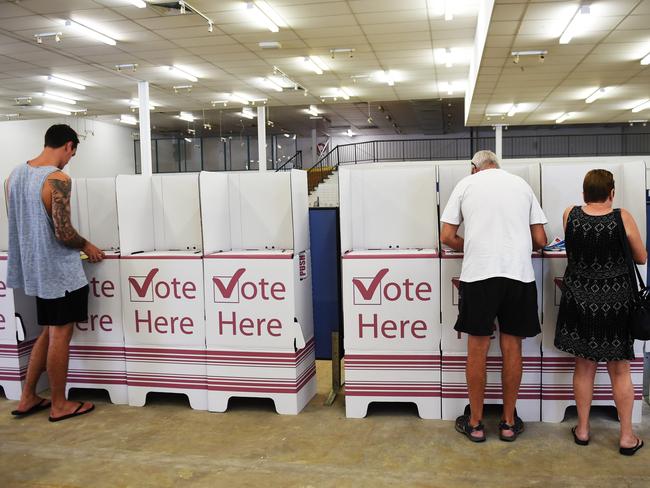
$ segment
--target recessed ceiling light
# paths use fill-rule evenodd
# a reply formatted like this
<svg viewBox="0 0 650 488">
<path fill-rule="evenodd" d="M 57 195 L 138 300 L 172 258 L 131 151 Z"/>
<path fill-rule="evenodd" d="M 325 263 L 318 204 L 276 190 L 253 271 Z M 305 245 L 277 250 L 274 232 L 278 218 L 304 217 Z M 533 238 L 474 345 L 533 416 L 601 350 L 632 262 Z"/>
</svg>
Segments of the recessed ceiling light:
<svg viewBox="0 0 650 488">
<path fill-rule="evenodd" d="M 236 102 L 240 103 L 244 105 L 249 105 L 250 101 L 249 97 L 239 93 L 232 93 L 228 95 L 228 96 L 230 100 Z"/>
<path fill-rule="evenodd" d="M 44 98 L 47 98 L 56 101 L 73 105 L 77 103 L 76 100 L 64 96 L 57 93 L 49 92 L 45 92 L 43 95 Z"/>
<path fill-rule="evenodd" d="M 309 109 L 306 110 L 309 114 L 315 117 L 318 117 L 320 113 L 319 112 L 316 106 L 317 105 L 310 105 Z"/>
<path fill-rule="evenodd" d="M 122 114 L 120 118 L 120 122 L 123 123 L 130 125 L 137 125 L 138 121 L 137 120 L 134 116 L 125 114 Z"/>
<path fill-rule="evenodd" d="M 632 112 L 635 113 L 646 110 L 646 109 L 650 109 L 650 100 L 647 100 L 636 106 L 632 109 Z"/>
<path fill-rule="evenodd" d="M 641 59 L 640 64 L 645 66 L 646 65 L 650 65 L 650 54 L 649 52 L 646 56 Z"/>
<path fill-rule="evenodd" d="M 178 118 L 185 121 L 192 122 L 196 119 L 195 118 L 191 113 L 182 111 L 178 116 Z"/>
<path fill-rule="evenodd" d="M 589 104 L 592 103 L 602 97 L 610 88 L 608 87 L 604 87 L 598 89 L 590 95 L 585 99 L 585 102 Z"/>
<path fill-rule="evenodd" d="M 65 23 L 66 27 L 71 27 L 75 30 L 84 35 L 95 40 L 102 42 L 108 45 L 115 46 L 116 44 L 116 40 L 102 33 L 79 22 L 68 19 Z"/>
<path fill-rule="evenodd" d="M 248 119 L 252 119 L 256 116 L 252 109 L 248 108 L 249 107 L 244 107 L 241 112 L 237 113 L 241 116 Z"/>
<path fill-rule="evenodd" d="M 146 8 L 147 5 L 145 1 L 141 0 L 128 0 L 131 4 L 138 8 Z"/>
<path fill-rule="evenodd" d="M 263 81 L 266 86 L 278 92 L 282 92 L 283 91 L 283 87 L 278 83 L 269 77 L 265 77 L 267 78 L 263 78 Z"/>
<path fill-rule="evenodd" d="M 590 5 L 581 5 L 576 12 L 569 23 L 564 30 L 559 41 L 560 44 L 568 44 L 575 36 L 583 33 L 589 20 L 590 9 Z"/>
<path fill-rule="evenodd" d="M 51 105 L 44 104 L 41 107 L 42 110 L 54 113 L 65 115 L 71 115 L 72 112 L 67 108 Z"/>
<path fill-rule="evenodd" d="M 323 74 L 323 72 L 329 70 L 329 67 L 317 56 L 309 56 L 303 58 L 303 62 L 308 68 L 314 72 L 319 75 Z"/>
<path fill-rule="evenodd" d="M 572 117 L 573 117 L 574 113 L 570 112 L 568 112 L 561 115 L 561 116 L 556 119 L 556 123 L 559 124 L 563 123 L 563 122 Z"/>
<path fill-rule="evenodd" d="M 247 10 L 257 22 L 262 24 L 272 32 L 278 32 L 280 26 L 284 26 L 286 25 L 282 18 L 280 17 L 266 1 L 260 0 L 255 0 L 247 3 Z"/>
<path fill-rule="evenodd" d="M 397 77 L 395 72 L 393 70 L 390 70 L 386 71 L 381 71 L 376 74 L 376 78 L 381 82 L 385 82 L 386 83 L 390 86 L 394 86 Z"/>
<path fill-rule="evenodd" d="M 511 117 L 517 114 L 519 108 L 517 104 L 513 104 L 507 113 L 507 117 Z"/>
<path fill-rule="evenodd" d="M 70 79 L 66 77 L 62 77 L 61 75 L 51 75 L 47 77 L 50 82 L 69 87 L 81 90 L 85 90 L 86 86 L 79 81 Z"/>
<path fill-rule="evenodd" d="M 258 43 L 258 46 L 263 49 L 281 49 L 282 47 L 281 43 L 276 41 L 263 41 Z"/>
<path fill-rule="evenodd" d="M 129 99 L 129 104 L 130 108 L 139 108 L 140 104 L 139 99 L 131 99 L 130 101 Z M 149 108 L 150 110 L 154 110 L 156 109 L 158 105 L 150 101 L 149 104 Z"/>
<path fill-rule="evenodd" d="M 197 82 L 198 81 L 198 77 L 188 72 L 184 69 L 177 66 L 178 65 L 175 65 L 171 66 L 164 66 L 164 68 L 166 68 L 175 75 L 183 78 L 193 82 Z"/>
</svg>

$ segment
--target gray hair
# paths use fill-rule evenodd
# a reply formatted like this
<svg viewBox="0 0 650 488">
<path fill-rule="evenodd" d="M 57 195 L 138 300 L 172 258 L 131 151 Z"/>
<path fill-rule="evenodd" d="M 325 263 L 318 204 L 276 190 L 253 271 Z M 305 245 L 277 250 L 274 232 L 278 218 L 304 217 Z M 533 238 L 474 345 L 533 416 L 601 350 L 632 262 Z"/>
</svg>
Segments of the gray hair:
<svg viewBox="0 0 650 488">
<path fill-rule="evenodd" d="M 490 166 L 500 167 L 499 160 L 497 156 L 494 152 L 487 150 L 481 150 L 476 153 L 472 159 L 472 163 L 480 170 L 482 170 Z"/>
</svg>

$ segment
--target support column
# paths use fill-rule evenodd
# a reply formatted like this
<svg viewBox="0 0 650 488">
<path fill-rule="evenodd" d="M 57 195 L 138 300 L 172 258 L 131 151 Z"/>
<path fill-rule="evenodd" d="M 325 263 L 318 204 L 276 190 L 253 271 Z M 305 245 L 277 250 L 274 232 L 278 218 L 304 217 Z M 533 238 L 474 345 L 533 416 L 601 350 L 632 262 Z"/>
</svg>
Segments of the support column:
<svg viewBox="0 0 650 488">
<path fill-rule="evenodd" d="M 496 148 L 495 152 L 500 161 L 502 158 L 502 136 L 503 126 L 501 125 L 496 125 L 495 128 L 495 138 L 496 144 L 495 148 Z"/>
<path fill-rule="evenodd" d="M 140 147 L 141 169 L 141 174 L 147 176 L 152 176 L 151 141 L 150 112 L 149 87 L 148 81 L 140 81 L 138 85 L 139 111 L 139 125 Z"/>
<path fill-rule="evenodd" d="M 318 160 L 317 138 L 317 132 L 316 128 L 311 130 L 312 148 L 312 158 L 311 165 L 314 165 Z"/>
<path fill-rule="evenodd" d="M 257 107 L 258 138 L 258 151 L 259 171 L 263 172 L 267 170 L 266 151 L 266 107 L 263 105 Z"/>
</svg>

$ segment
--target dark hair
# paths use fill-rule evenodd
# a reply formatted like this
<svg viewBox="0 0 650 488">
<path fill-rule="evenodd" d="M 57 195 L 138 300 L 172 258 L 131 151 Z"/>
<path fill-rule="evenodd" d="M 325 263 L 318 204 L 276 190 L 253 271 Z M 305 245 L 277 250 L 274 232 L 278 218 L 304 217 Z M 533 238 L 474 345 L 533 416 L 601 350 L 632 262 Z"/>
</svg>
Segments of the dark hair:
<svg viewBox="0 0 650 488">
<path fill-rule="evenodd" d="M 65 124 L 57 124 L 51 126 L 46 132 L 44 140 L 44 147 L 57 148 L 64 146 L 68 142 L 73 142 L 73 148 L 76 148 L 79 143 L 78 135 L 71 127 Z"/>
<path fill-rule="evenodd" d="M 607 200 L 615 186 L 613 174 L 609 171 L 602 169 L 596 169 L 588 172 L 584 178 L 583 189 L 584 199 L 585 203 L 599 202 L 603 202 Z"/>
</svg>

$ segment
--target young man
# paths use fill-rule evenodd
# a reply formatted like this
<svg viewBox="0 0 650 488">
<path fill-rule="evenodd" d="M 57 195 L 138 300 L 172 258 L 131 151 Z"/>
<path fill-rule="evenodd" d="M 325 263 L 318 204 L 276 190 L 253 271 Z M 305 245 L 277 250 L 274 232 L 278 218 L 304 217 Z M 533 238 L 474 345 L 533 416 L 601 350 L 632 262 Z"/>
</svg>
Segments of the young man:
<svg viewBox="0 0 650 488">
<path fill-rule="evenodd" d="M 442 217 L 441 242 L 453 249 L 464 253 L 460 283 L 459 316 L 454 330 L 468 334 L 468 353 L 466 371 L 471 414 L 458 417 L 455 428 L 474 442 L 485 441 L 485 435 L 482 421 L 486 374 L 486 361 L 495 319 L 498 319 L 502 359 L 503 415 L 499 428 L 501 441 L 513 441 L 524 429 L 523 421 L 514 413 L 522 374 L 521 341 L 525 337 L 532 337 L 541 332 L 538 316 L 536 287 L 531 257 L 532 251 L 542 248 L 546 243 L 546 236 L 543 226 L 547 221 L 531 188 L 523 179 L 500 169 L 497 156 L 492 151 L 478 151 L 472 160 L 472 174 L 460 181 L 453 191 Z M 456 234 L 462 221 L 465 226 L 464 239 Z"/>
<path fill-rule="evenodd" d="M 46 131 L 44 149 L 38 157 L 14 169 L 6 184 L 8 204 L 9 226 L 8 287 L 22 288 L 27 295 L 36 297 L 38 324 L 44 327 L 33 348 L 19 405 L 12 413 L 19 418 L 49 407 L 51 421 L 58 421 L 87 413 L 94 409 L 93 403 L 68 401 L 65 395 L 70 341 L 75 323 L 87 320 L 87 311 L 89 287 L 83 269 L 79 251 L 83 251 L 91 262 L 100 262 L 104 257 L 104 253 L 77 233 L 71 223 L 70 209 L 71 181 L 69 176 L 61 171 L 75 154 L 79 141 L 76 132 L 67 125 L 54 125 Z M 35 387 L 40 375 L 47 370 L 52 398 L 51 402 L 36 395 Z"/>
</svg>

